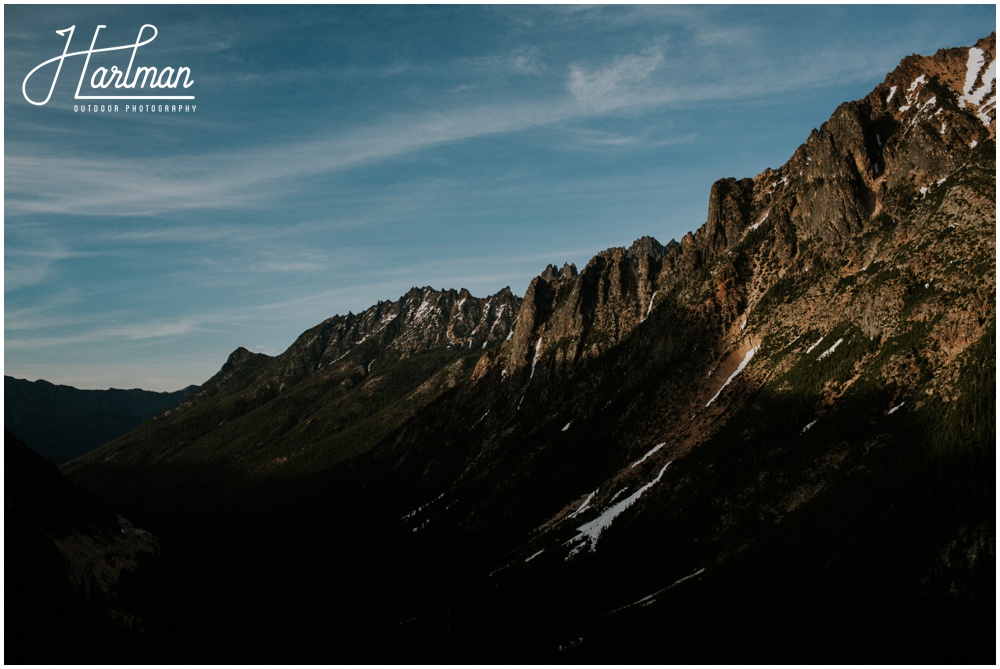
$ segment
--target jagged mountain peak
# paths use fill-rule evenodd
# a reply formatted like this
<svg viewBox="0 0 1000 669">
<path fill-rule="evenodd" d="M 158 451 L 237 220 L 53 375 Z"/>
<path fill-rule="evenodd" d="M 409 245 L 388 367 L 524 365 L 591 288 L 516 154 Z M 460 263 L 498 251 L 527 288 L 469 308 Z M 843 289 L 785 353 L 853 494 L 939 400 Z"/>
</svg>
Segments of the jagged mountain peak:
<svg viewBox="0 0 1000 669">
<path fill-rule="evenodd" d="M 640 259 L 649 256 L 659 259 L 661 259 L 672 243 L 673 245 L 677 242 L 671 242 L 665 247 L 661 244 L 653 237 L 648 235 L 635 240 L 629 248 L 628 253 L 632 256 Z"/>
<path fill-rule="evenodd" d="M 576 276 L 578 272 L 575 264 L 569 263 L 564 263 L 561 269 L 555 265 L 549 264 L 543 272 L 539 276 L 543 281 L 550 282 L 560 279 L 568 279 Z"/>
<path fill-rule="evenodd" d="M 412 288 L 395 302 L 381 302 L 358 315 L 335 316 L 307 331 L 279 358 L 300 359 L 304 354 L 317 369 L 351 357 L 360 345 L 375 341 L 375 347 L 393 351 L 397 356 L 406 357 L 434 348 L 450 346 L 481 349 L 500 342 L 506 337 L 521 302 L 507 287 L 487 298 L 476 298 L 466 289 L 438 290 L 428 286 Z"/>
<path fill-rule="evenodd" d="M 996 65 L 995 32 L 969 47 L 943 49 L 930 56 L 911 55 L 903 59 L 898 67 L 886 77 L 883 86 L 887 91 L 886 104 L 900 117 L 911 111 L 916 112 L 928 104 L 927 100 L 943 92 L 960 108 L 972 111 L 989 132 L 991 138 L 995 139 Z M 942 91 L 941 86 L 947 87 L 948 91 Z"/>
</svg>

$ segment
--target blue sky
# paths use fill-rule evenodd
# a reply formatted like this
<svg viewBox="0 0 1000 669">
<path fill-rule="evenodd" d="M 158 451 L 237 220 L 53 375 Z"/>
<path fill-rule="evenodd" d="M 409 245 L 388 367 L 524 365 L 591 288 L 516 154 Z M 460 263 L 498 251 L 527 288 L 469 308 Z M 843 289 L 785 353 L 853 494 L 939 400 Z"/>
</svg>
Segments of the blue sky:
<svg viewBox="0 0 1000 669">
<path fill-rule="evenodd" d="M 237 346 L 278 355 L 304 330 L 333 315 L 361 311 L 382 299 L 396 299 L 412 286 L 465 287 L 482 297 L 509 285 L 519 295 L 547 263 L 584 263 L 598 251 L 650 234 L 664 243 L 702 225 L 712 182 L 726 176 L 747 177 L 783 163 L 840 102 L 864 97 L 905 55 L 970 44 L 996 29 L 995 6 L 359 6 L 4 6 L 4 374 L 90 388 L 125 387 L 171 390 L 209 379 Z M 31 68 L 62 53 L 66 40 L 54 32 L 75 25 L 70 51 L 88 49 L 97 24 L 104 24 L 95 47 L 133 44 L 143 23 L 157 26 L 157 39 L 136 51 L 135 66 L 190 67 L 195 113 L 81 113 L 72 111 L 84 57 L 67 58 L 47 105 L 28 104 L 21 85 Z M 41 100 L 55 71 L 49 65 L 29 81 L 29 97 Z M 128 52 L 94 54 L 88 75 L 101 65 L 126 64 Z"/>
</svg>

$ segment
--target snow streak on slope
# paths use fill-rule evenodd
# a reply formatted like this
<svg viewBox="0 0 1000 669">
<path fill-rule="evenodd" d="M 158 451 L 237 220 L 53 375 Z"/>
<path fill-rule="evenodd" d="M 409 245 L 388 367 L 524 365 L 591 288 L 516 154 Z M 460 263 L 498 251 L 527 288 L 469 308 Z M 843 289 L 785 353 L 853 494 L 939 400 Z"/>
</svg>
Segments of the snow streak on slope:
<svg viewBox="0 0 1000 669">
<path fill-rule="evenodd" d="M 843 341 L 843 338 L 839 338 L 831 347 L 822 353 L 818 356 L 817 360 L 821 360 L 832 354 L 836 349 Z"/>
<path fill-rule="evenodd" d="M 645 314 L 642 319 L 643 322 L 650 314 L 653 307 L 653 304 L 658 292 L 659 291 L 654 291 L 650 299 L 648 307 Z"/>
<path fill-rule="evenodd" d="M 536 346 L 534 357 L 532 363 L 531 371 L 529 379 L 533 378 L 535 372 L 535 368 L 539 358 L 542 344 L 542 339 L 543 338 L 539 337 Z"/>
<path fill-rule="evenodd" d="M 823 340 L 824 338 L 822 335 L 817 341 L 807 348 L 806 353 L 807 354 L 811 353 Z"/>
<path fill-rule="evenodd" d="M 730 376 L 716 394 L 706 403 L 705 408 L 709 407 L 719 396 L 724 389 L 740 374 L 755 354 L 760 349 L 760 344 L 748 351 L 736 370 Z"/>
<path fill-rule="evenodd" d="M 666 444 L 666 442 L 658 444 L 655 446 L 638 460 L 630 465 L 630 468 L 634 468 L 643 462 Z"/>
<path fill-rule="evenodd" d="M 969 55 L 967 63 L 967 71 L 963 94 L 968 95 L 972 92 L 974 84 L 978 78 L 979 73 L 985 61 L 985 55 L 983 51 L 976 47 L 969 48 Z"/>
<path fill-rule="evenodd" d="M 995 110 L 996 97 L 995 93 L 996 61 L 991 61 L 984 71 L 983 67 L 985 60 L 985 55 L 983 51 L 975 46 L 969 49 L 966 78 L 960 101 L 964 108 L 970 104 L 980 107 L 977 116 L 985 126 L 989 127 L 991 119 L 990 111 Z M 978 79 L 982 82 L 979 88 L 974 88 Z M 986 99 L 992 90 L 995 94 Z"/>
<path fill-rule="evenodd" d="M 591 492 L 578 509 L 568 516 L 570 518 L 574 517 L 589 507 L 590 503 L 595 495 L 596 495 L 597 491 Z"/>
<path fill-rule="evenodd" d="M 594 550 L 601 534 L 612 523 L 615 518 L 630 506 L 651 487 L 660 481 L 666 469 L 670 466 L 671 462 L 667 462 L 661 469 L 656 477 L 627 498 L 621 501 L 602 512 L 597 518 L 582 525 L 577 528 L 578 534 L 565 545 L 577 544 L 570 552 L 566 559 L 585 549 Z M 590 497 L 585 504 L 589 503 Z"/>
<path fill-rule="evenodd" d="M 655 603 L 657 597 L 662 594 L 682 583 L 697 577 L 705 572 L 705 568 L 701 568 L 693 573 L 679 579 L 670 585 L 640 599 L 632 603 L 614 610 L 612 614 L 641 605 L 646 606 Z"/>
</svg>

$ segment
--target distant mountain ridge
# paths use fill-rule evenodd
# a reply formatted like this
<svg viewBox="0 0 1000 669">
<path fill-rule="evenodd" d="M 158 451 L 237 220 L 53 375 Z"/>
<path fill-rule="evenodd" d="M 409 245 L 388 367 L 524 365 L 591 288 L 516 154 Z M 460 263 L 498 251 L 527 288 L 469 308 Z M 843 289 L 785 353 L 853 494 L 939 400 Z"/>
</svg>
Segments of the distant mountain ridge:
<svg viewBox="0 0 1000 669">
<path fill-rule="evenodd" d="M 4 405 L 5 427 L 24 441 L 35 451 L 58 465 L 63 464 L 125 434 L 149 418 L 171 407 L 198 388 L 193 386 L 174 392 L 156 392 L 137 389 L 82 390 L 69 386 L 53 384 L 43 380 L 30 381 L 4 376 Z"/>
<path fill-rule="evenodd" d="M 156 449 L 158 462 L 185 461 L 190 453 L 197 453 L 198 470 L 190 475 L 212 484 L 193 488 L 212 495 L 238 481 L 264 480 L 278 472 L 296 471 L 300 476 L 349 459 L 370 449 L 387 430 L 398 426 L 465 380 L 474 371 L 475 359 L 510 336 L 522 301 L 507 288 L 487 298 L 474 297 L 466 290 L 437 290 L 428 287 L 412 289 L 395 301 L 383 301 L 360 314 L 333 317 L 303 333 L 284 353 L 273 357 L 237 348 L 223 367 L 196 392 L 154 420 L 137 437 L 145 445 L 136 449 L 131 439 L 107 452 L 123 490 L 135 485 L 155 487 L 159 484 L 134 476 L 134 468 L 145 468 L 145 447 Z"/>
<path fill-rule="evenodd" d="M 995 34 L 970 47 L 905 58 L 865 99 L 844 103 L 778 168 L 712 185 L 704 226 L 665 246 L 650 237 L 599 253 L 583 268 L 549 265 L 518 299 L 507 289 L 489 298 L 423 288 L 355 315 L 333 317 L 304 333 L 279 357 L 235 351 L 217 375 L 175 409 L 64 469 L 76 480 L 133 512 L 191 528 L 207 516 L 271 538 L 275 548 L 232 577 L 234 590 L 269 569 L 308 603 L 367 611 L 364 625 L 343 634 L 352 660 L 520 662 L 967 662 L 991 658 L 995 604 L 996 131 Z M 330 641 L 272 615 L 267 621 L 298 640 L 302 660 L 320 658 Z M 256 625 L 267 604 L 245 615 Z M 301 559 L 318 568 L 299 572 Z"/>
</svg>

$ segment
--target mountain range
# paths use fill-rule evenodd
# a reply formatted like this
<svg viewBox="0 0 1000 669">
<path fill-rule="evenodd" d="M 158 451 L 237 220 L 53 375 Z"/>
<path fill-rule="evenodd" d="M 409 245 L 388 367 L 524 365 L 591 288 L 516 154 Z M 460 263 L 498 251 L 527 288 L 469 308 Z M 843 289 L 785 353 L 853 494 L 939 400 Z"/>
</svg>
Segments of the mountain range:
<svg viewBox="0 0 1000 669">
<path fill-rule="evenodd" d="M 995 645 L 995 42 L 993 35 L 972 46 L 905 58 L 865 99 L 844 103 L 778 168 L 712 185 L 704 226 L 664 245 L 651 237 L 598 253 L 583 267 L 549 265 L 518 298 L 507 288 L 487 298 L 424 287 L 355 315 L 335 316 L 307 331 L 278 357 L 236 349 L 217 374 L 175 406 L 124 436 L 62 467 L 67 476 L 155 535 L 168 558 L 155 564 L 155 606 L 145 605 L 136 633 L 171 662 L 989 662 Z"/>
<path fill-rule="evenodd" d="M 174 392 L 155 392 L 138 389 L 81 390 L 70 386 L 56 385 L 43 380 L 31 381 L 4 376 L 4 427 L 22 439 L 35 451 L 58 465 L 63 464 L 123 435 L 153 416 L 171 407 L 197 388 L 193 386 Z"/>
</svg>

